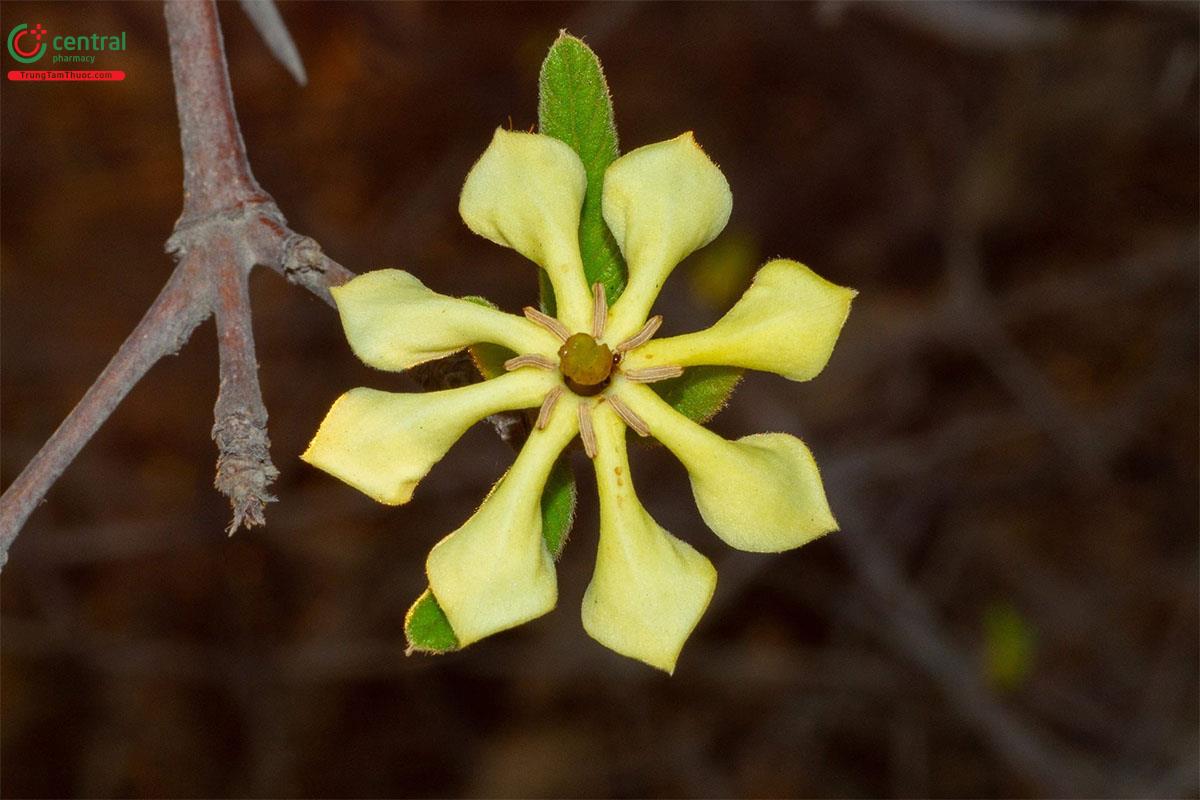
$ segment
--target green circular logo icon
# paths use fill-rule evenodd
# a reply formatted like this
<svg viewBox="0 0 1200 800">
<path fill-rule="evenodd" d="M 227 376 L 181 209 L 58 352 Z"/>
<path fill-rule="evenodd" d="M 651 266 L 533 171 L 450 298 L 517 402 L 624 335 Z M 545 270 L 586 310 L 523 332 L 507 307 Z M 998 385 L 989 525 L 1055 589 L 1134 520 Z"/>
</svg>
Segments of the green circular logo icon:
<svg viewBox="0 0 1200 800">
<path fill-rule="evenodd" d="M 8 35 L 7 45 L 10 55 L 19 62 L 27 64 L 32 63 L 40 59 L 46 51 L 48 45 L 41 40 L 46 36 L 46 29 L 38 22 L 33 29 L 26 24 L 21 24 L 14 27 Z"/>
</svg>

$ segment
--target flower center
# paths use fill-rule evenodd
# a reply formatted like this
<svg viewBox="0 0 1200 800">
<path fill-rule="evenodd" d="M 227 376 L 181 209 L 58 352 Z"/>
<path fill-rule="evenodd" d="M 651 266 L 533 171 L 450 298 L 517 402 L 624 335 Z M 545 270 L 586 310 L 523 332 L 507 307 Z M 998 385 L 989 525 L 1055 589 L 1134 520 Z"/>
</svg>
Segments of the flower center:
<svg viewBox="0 0 1200 800">
<path fill-rule="evenodd" d="M 560 369 L 566 380 L 568 386 L 577 394 L 589 396 L 599 393 L 606 385 L 613 369 L 614 357 L 610 348 L 586 333 L 577 333 L 568 337 L 558 352 L 560 359 Z"/>
</svg>

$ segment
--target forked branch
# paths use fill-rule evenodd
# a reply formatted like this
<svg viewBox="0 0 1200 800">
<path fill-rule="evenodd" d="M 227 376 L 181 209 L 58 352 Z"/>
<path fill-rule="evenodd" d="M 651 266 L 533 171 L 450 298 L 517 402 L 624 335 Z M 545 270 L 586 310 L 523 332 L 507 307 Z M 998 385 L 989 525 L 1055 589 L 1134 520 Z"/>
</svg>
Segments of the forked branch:
<svg viewBox="0 0 1200 800">
<path fill-rule="evenodd" d="M 355 274 L 325 256 L 315 241 L 290 230 L 274 201 L 256 182 L 247 158 L 233 103 L 217 10 L 213 0 L 165 3 L 184 166 L 184 208 L 166 247 L 178 263 L 163 290 L 89 390 L 0 499 L 0 566 L 26 520 L 55 482 L 128 393 L 160 358 L 178 351 L 201 322 L 215 314 L 219 342 L 221 379 L 213 432 L 219 451 L 216 487 L 229 497 L 234 512 L 230 530 L 263 523 L 263 506 L 272 499 L 266 489 L 278 473 L 269 458 L 265 408 L 258 383 L 248 291 L 248 274 L 255 265 L 267 266 L 332 304 L 328 288 L 348 281 Z"/>
</svg>

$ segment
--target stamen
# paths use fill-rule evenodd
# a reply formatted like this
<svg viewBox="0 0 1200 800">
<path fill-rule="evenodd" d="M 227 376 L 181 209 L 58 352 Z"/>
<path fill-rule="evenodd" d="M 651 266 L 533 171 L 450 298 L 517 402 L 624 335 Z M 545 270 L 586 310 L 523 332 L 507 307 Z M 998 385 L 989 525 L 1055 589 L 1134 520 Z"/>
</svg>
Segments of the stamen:
<svg viewBox="0 0 1200 800">
<path fill-rule="evenodd" d="M 569 330 L 560 322 L 556 319 L 532 307 L 528 306 L 523 308 L 524 315 L 533 322 L 541 326 L 549 331 L 562 341 L 566 341 L 570 334 Z"/>
<path fill-rule="evenodd" d="M 544 399 L 538 414 L 535 425 L 537 429 L 541 430 L 545 429 L 549 422 L 550 417 L 557 402 L 565 390 L 560 386 L 556 386 L 549 391 Z"/>
<path fill-rule="evenodd" d="M 598 340 L 603 336 L 607 317 L 608 309 L 604 288 L 600 282 L 593 284 L 593 313 L 592 336 Z"/>
<path fill-rule="evenodd" d="M 581 439 L 585 452 L 589 458 L 595 458 L 597 452 L 597 448 L 590 405 L 586 403 L 580 403 L 578 407 L 578 414 L 580 434 Z"/>
<path fill-rule="evenodd" d="M 530 366 L 548 370 L 555 370 L 557 366 L 554 361 L 545 356 L 537 354 L 525 354 L 508 359 L 503 363 L 506 370 L 511 371 L 526 366 Z"/>
<path fill-rule="evenodd" d="M 608 395 L 606 398 L 614 410 L 630 429 L 634 430 L 639 436 L 645 437 L 649 436 L 650 432 L 649 428 L 645 422 L 630 408 L 618 397 L 614 395 Z"/>
<path fill-rule="evenodd" d="M 616 346 L 615 351 L 619 354 L 638 347 L 650 340 L 658 330 L 663 321 L 662 315 L 656 315 L 648 320 L 638 333 L 626 340 Z"/>
<path fill-rule="evenodd" d="M 683 374 L 683 368 L 679 366 L 665 365 L 641 369 L 625 370 L 624 375 L 630 381 L 638 383 L 651 383 L 677 377 Z"/>
</svg>

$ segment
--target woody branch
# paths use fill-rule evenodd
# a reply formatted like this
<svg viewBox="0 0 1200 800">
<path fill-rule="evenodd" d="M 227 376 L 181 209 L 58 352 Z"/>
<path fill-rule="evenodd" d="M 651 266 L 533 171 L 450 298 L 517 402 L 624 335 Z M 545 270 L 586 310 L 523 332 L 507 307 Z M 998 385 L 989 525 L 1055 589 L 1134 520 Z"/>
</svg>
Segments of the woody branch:
<svg viewBox="0 0 1200 800">
<path fill-rule="evenodd" d="M 272 198 L 259 186 L 250 169 L 232 99 L 223 42 L 214 1 L 165 3 L 184 164 L 184 201 L 182 213 L 166 246 L 177 265 L 162 291 L 88 391 L 0 498 L 0 566 L 28 517 L 89 440 L 130 391 L 160 359 L 179 350 L 199 324 L 215 313 L 219 344 L 221 380 L 213 434 L 219 449 L 216 485 L 230 500 L 234 512 L 230 529 L 263 523 L 263 506 L 272 499 L 265 490 L 277 473 L 268 456 L 267 417 L 258 383 L 248 292 L 248 274 L 255 265 L 267 266 L 332 304 L 328 288 L 348 281 L 355 274 L 325 256 L 315 241 L 290 230 Z"/>
</svg>

